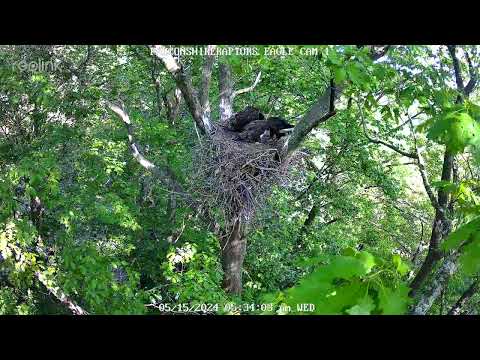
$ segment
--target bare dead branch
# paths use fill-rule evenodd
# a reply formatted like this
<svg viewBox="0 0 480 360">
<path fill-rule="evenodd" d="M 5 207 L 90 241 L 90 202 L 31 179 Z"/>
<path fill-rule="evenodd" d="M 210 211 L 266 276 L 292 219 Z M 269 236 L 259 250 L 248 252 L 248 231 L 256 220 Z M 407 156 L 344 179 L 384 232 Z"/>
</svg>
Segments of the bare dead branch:
<svg viewBox="0 0 480 360">
<path fill-rule="evenodd" d="M 116 114 L 117 114 L 127 128 L 128 136 L 131 152 L 133 156 L 141 166 L 150 171 L 157 177 L 163 180 L 174 193 L 180 195 L 187 200 L 191 200 L 189 195 L 183 192 L 182 187 L 177 180 L 173 172 L 167 167 L 161 167 L 154 164 L 144 157 L 144 155 L 138 150 L 138 146 L 134 140 L 133 128 L 128 115 L 122 108 L 109 102 L 107 102 L 108 107 Z"/>
<path fill-rule="evenodd" d="M 238 90 L 237 90 L 232 93 L 232 101 L 237 96 L 244 93 L 252 91 L 257 85 L 259 83 L 261 76 L 261 71 L 260 71 L 257 76 L 254 82 L 251 86 Z"/>
</svg>

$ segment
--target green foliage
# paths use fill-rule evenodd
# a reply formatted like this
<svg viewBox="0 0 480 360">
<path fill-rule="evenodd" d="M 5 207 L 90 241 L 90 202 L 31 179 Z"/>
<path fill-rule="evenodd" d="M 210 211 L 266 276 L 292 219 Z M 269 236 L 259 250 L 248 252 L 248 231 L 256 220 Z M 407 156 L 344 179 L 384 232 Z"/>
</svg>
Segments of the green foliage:
<svg viewBox="0 0 480 360">
<path fill-rule="evenodd" d="M 416 161 L 404 157 L 384 144 L 389 143 L 410 153 L 418 149 L 425 161 L 425 171 L 434 190 L 447 195 L 450 205 L 444 212 L 454 229 L 440 245 L 445 253 L 459 252 L 460 271 L 453 276 L 440 301 L 435 301 L 431 313 L 440 313 L 466 290 L 480 270 L 480 206 L 479 191 L 480 137 L 478 89 L 469 98 L 459 99 L 451 59 L 445 46 L 392 46 L 384 57 L 372 62 L 373 46 L 257 45 L 249 56 L 234 53 L 220 56 L 214 62 L 209 93 L 213 120 L 219 119 L 219 62 L 230 65 L 235 90 L 249 87 L 261 70 L 261 79 L 254 90 L 235 97 L 235 112 L 253 104 L 270 116 L 281 116 L 296 125 L 330 86 L 331 81 L 342 88 L 336 115 L 312 130 L 280 186 L 273 186 L 266 207 L 258 208 L 247 232 L 247 251 L 244 264 L 242 298 L 229 296 L 222 288 L 221 250 L 218 242 L 226 219 L 219 220 L 222 209 L 213 209 L 208 216 L 178 199 L 176 211 L 171 213 L 171 192 L 163 181 L 144 169 L 132 156 L 126 127 L 105 107 L 105 100 L 124 102 L 139 149 L 151 162 L 170 169 L 187 193 L 191 190 L 196 169 L 193 153 L 205 143 L 198 135 L 184 102 L 176 119 L 169 119 L 164 97 L 170 97 L 177 84 L 160 62 L 154 59 L 146 46 L 0 46 L 0 314 L 66 314 L 70 313 L 36 278 L 41 273 L 91 314 L 159 314 L 159 304 L 218 304 L 217 314 L 224 313 L 222 304 L 248 305 L 240 313 L 259 313 L 248 307 L 253 303 L 274 303 L 274 314 L 311 313 L 296 307 L 300 304 L 314 304 L 314 314 L 405 314 L 409 301 L 407 280 L 417 272 L 425 253 L 418 246 L 428 238 L 435 211 L 426 195 Z M 204 57 L 197 55 L 180 56 L 195 88 L 201 84 Z M 445 149 L 455 156 L 456 174 L 451 181 L 441 180 Z M 43 207 L 41 223 L 34 223 L 29 202 L 38 197 Z M 479 60 L 476 46 L 461 46 L 476 67 Z M 470 68 L 463 57 L 459 60 L 464 78 Z M 38 68 L 39 61 L 59 66 Z M 382 142 L 368 141 L 365 132 Z M 414 134 L 407 114 L 413 118 Z"/>
<path fill-rule="evenodd" d="M 478 146 L 480 143 L 480 124 L 466 112 L 457 110 L 455 111 L 448 111 L 434 120 L 432 125 L 429 129 L 427 135 L 428 138 L 448 147 L 448 149 L 454 153 L 458 153 L 463 152 L 466 147 L 470 145 Z"/>
<path fill-rule="evenodd" d="M 143 314 L 145 311 L 142 291 L 138 288 L 139 274 L 131 270 L 128 264 L 124 261 L 112 260 L 100 255 L 93 246 L 86 245 L 78 247 L 65 249 L 62 254 L 61 270 L 59 278 L 65 292 L 78 298 L 89 311 L 94 314 Z M 121 271 L 124 275 L 121 280 L 115 279 L 115 270 Z"/>
<path fill-rule="evenodd" d="M 381 265 L 377 265 L 375 257 L 367 252 L 353 252 L 352 256 L 336 256 L 327 264 L 319 267 L 310 274 L 302 279 L 299 284 L 286 291 L 283 296 L 278 298 L 281 306 L 289 306 L 295 314 L 305 314 L 297 308 L 297 304 L 314 304 L 314 311 L 306 314 L 345 314 L 356 315 L 381 314 L 404 314 L 410 301 L 408 294 L 408 287 L 399 278 L 405 274 L 403 266 L 399 269 L 400 260 L 394 256 L 392 263 L 384 263 L 380 261 Z M 384 285 L 385 279 L 389 277 L 396 279 L 397 285 L 393 287 Z"/>
</svg>

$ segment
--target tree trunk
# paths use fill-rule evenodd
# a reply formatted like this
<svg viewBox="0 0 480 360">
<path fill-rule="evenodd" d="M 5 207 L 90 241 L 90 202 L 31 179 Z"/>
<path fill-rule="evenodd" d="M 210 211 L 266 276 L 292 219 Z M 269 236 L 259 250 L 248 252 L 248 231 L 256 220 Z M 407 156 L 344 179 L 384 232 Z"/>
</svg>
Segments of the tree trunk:
<svg viewBox="0 0 480 360">
<path fill-rule="evenodd" d="M 232 116 L 234 112 L 233 109 L 232 97 L 233 93 L 233 82 L 232 82 L 230 69 L 228 65 L 220 62 L 219 67 L 219 79 L 220 101 L 220 107 L 219 105 L 220 113 L 220 121 L 224 122 Z"/>
<path fill-rule="evenodd" d="M 448 193 L 443 189 L 439 189 L 438 194 L 438 207 L 435 213 L 435 218 L 432 227 L 432 231 L 428 253 L 426 258 L 419 271 L 413 280 L 410 286 L 411 288 L 410 296 L 414 296 L 424 283 L 437 261 L 441 259 L 442 255 L 439 249 L 440 244 L 442 240 L 450 232 L 450 227 L 445 213 L 448 203 Z M 445 152 L 441 180 L 444 181 L 449 182 L 451 179 L 453 164 L 453 156 L 447 149 Z"/>
<path fill-rule="evenodd" d="M 236 295 L 240 295 L 242 291 L 242 275 L 243 263 L 246 251 L 246 239 L 244 235 L 244 228 L 239 217 L 237 217 L 234 221 L 233 229 L 221 244 L 222 248 L 221 256 L 222 258 L 222 265 L 224 272 L 223 288 L 229 293 Z"/>
<path fill-rule="evenodd" d="M 441 293 L 451 275 L 455 273 L 458 267 L 457 262 L 458 254 L 454 254 L 445 259 L 445 260 L 432 280 L 429 287 L 425 290 L 420 299 L 413 307 L 410 314 L 417 315 L 425 315 L 431 307 L 434 302 L 438 297 Z"/>
</svg>

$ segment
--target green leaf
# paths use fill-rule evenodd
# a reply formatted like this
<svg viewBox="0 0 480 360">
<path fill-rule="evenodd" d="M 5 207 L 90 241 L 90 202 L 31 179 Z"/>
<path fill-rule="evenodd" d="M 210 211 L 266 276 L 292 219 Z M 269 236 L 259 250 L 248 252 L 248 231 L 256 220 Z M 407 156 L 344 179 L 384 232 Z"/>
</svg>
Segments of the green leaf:
<svg viewBox="0 0 480 360">
<path fill-rule="evenodd" d="M 379 307 L 384 315 L 401 315 L 406 313 L 410 299 L 408 295 L 409 289 L 407 286 L 402 284 L 397 289 L 393 290 L 386 288 L 381 288 L 379 292 Z"/>
<path fill-rule="evenodd" d="M 450 151 L 457 153 L 464 151 L 465 147 L 469 145 L 476 145 L 480 144 L 480 125 L 467 112 L 460 110 L 451 111 L 451 110 L 445 114 L 441 115 L 435 119 L 427 134 L 427 138 L 447 146 Z"/>
<path fill-rule="evenodd" d="M 316 309 L 315 313 L 320 314 L 343 314 L 345 310 L 360 302 L 361 297 L 365 296 L 366 285 L 358 280 L 355 280 L 350 283 L 332 288 L 329 293 L 313 301 Z"/>
<path fill-rule="evenodd" d="M 322 269 L 318 269 L 319 273 L 318 277 L 326 281 L 330 281 L 334 279 L 334 278 L 338 278 L 347 280 L 352 278 L 355 276 L 361 276 L 367 274 L 368 270 L 367 261 L 363 259 L 362 260 L 352 257 L 346 256 L 342 256 L 334 259 L 331 264 Z"/>
<path fill-rule="evenodd" d="M 472 233 L 476 232 L 480 230 L 480 217 L 479 217 L 461 226 L 449 235 L 445 241 L 441 245 L 442 250 L 447 251 L 458 248 L 464 241 L 468 240 Z"/>
<path fill-rule="evenodd" d="M 346 71 L 343 67 L 339 67 L 335 69 L 334 73 L 335 83 L 337 83 L 337 84 L 341 83 L 346 79 L 347 75 Z"/>
<path fill-rule="evenodd" d="M 370 315 L 373 310 L 375 309 L 375 305 L 371 297 L 367 295 L 360 302 L 349 309 L 345 311 L 351 315 Z"/>
<path fill-rule="evenodd" d="M 373 255 L 365 251 L 363 251 L 354 256 L 361 262 L 364 267 L 366 273 L 367 275 L 376 264 L 375 259 Z"/>
<path fill-rule="evenodd" d="M 347 247 L 343 249 L 341 253 L 344 256 L 349 256 L 354 257 L 357 253 L 357 252 L 354 248 L 350 247 Z"/>
<path fill-rule="evenodd" d="M 464 272 L 468 275 L 472 275 L 480 271 L 480 233 L 476 231 L 476 233 L 472 235 L 472 242 L 465 246 L 460 257 L 460 263 Z"/>
<path fill-rule="evenodd" d="M 409 266 L 405 263 L 404 263 L 401 258 L 398 254 L 394 254 L 392 260 L 394 264 L 396 267 L 396 269 L 401 276 L 402 276 L 408 273 L 409 269 Z"/>
</svg>

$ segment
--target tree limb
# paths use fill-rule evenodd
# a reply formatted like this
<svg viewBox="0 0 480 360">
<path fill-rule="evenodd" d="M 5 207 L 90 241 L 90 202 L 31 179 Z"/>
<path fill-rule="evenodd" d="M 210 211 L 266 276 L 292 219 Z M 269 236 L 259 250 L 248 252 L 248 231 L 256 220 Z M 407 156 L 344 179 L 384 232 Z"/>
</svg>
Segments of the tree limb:
<svg viewBox="0 0 480 360">
<path fill-rule="evenodd" d="M 233 90 L 233 84 L 231 76 L 230 67 L 225 63 L 219 63 L 219 92 L 220 100 L 219 105 L 220 121 L 223 123 L 230 118 L 233 114 L 233 96 L 232 98 Z"/>
<path fill-rule="evenodd" d="M 466 304 L 471 297 L 477 292 L 479 285 L 480 279 L 477 278 L 470 286 L 461 296 L 458 300 L 452 307 L 449 311 L 447 315 L 459 315 L 462 307 Z"/>
<path fill-rule="evenodd" d="M 370 142 L 383 145 L 406 157 L 408 157 L 414 159 L 418 159 L 418 158 L 417 154 L 415 154 L 404 151 L 396 146 L 392 144 L 386 142 L 379 139 L 373 138 L 369 136 L 366 128 L 364 114 L 359 102 L 357 100 L 357 104 L 362 120 L 362 124 L 365 136 Z"/>
<path fill-rule="evenodd" d="M 453 62 L 455 77 L 457 88 L 463 95 L 464 93 L 464 85 L 458 59 L 456 55 L 456 45 L 447 45 L 447 48 L 449 52 Z"/>
<path fill-rule="evenodd" d="M 471 59 L 467 51 L 465 51 L 465 53 L 469 67 L 469 71 L 470 79 L 466 86 L 465 87 L 464 92 L 467 97 L 469 96 L 474 89 L 476 85 L 477 81 L 477 72 L 471 61 Z"/>
<path fill-rule="evenodd" d="M 261 71 L 260 71 L 257 76 L 254 82 L 251 86 L 238 90 L 234 91 L 231 96 L 232 96 L 232 101 L 237 96 L 244 93 L 252 91 L 257 85 L 259 83 L 261 76 Z"/>
<path fill-rule="evenodd" d="M 128 136 L 131 152 L 133 156 L 141 166 L 150 171 L 157 177 L 164 180 L 173 193 L 181 196 L 187 200 L 191 200 L 189 195 L 183 192 L 183 190 L 176 178 L 174 174 L 169 168 L 157 166 L 144 157 L 142 153 L 138 150 L 138 146 L 134 140 L 133 129 L 131 122 L 127 113 L 120 107 L 109 102 L 107 102 L 108 107 L 116 114 L 117 114 L 127 128 Z"/>
<path fill-rule="evenodd" d="M 304 139 L 311 131 L 314 128 L 336 114 L 336 110 L 332 109 L 332 104 L 339 95 L 342 89 L 339 87 L 329 86 L 318 100 L 302 118 L 297 124 L 289 138 L 285 142 L 282 149 L 283 156 L 284 158 L 295 151 L 300 145 Z"/>
<path fill-rule="evenodd" d="M 455 273 L 457 269 L 458 265 L 457 264 L 458 254 L 454 254 L 445 259 L 445 260 L 440 267 L 435 277 L 432 281 L 429 288 L 423 294 L 420 299 L 413 307 L 410 313 L 413 315 L 425 315 L 431 307 L 435 300 L 440 296 L 441 292 L 445 285 L 449 277 Z"/>
<path fill-rule="evenodd" d="M 416 153 L 419 171 L 421 175 L 422 181 L 423 184 L 432 205 L 436 209 L 440 211 L 440 209 L 437 198 L 434 194 L 428 179 L 424 162 L 422 157 L 418 149 L 415 133 L 413 127 L 413 122 L 411 117 L 407 114 L 409 119 L 410 125 L 411 130 L 414 142 L 415 151 Z"/>
<path fill-rule="evenodd" d="M 180 89 L 191 114 L 202 134 L 210 134 L 211 130 L 212 130 L 210 120 L 203 116 L 202 107 L 192 84 L 191 79 L 186 73 L 183 66 L 179 65 L 167 48 L 161 45 L 157 45 L 153 46 L 150 46 L 151 52 L 162 61 L 166 68 L 171 74 L 173 76 L 178 87 Z"/>
<path fill-rule="evenodd" d="M 204 63 L 202 69 L 202 76 L 201 85 L 199 93 L 199 98 L 202 114 L 202 122 L 205 124 L 210 124 L 210 110 L 209 93 L 210 83 L 213 65 L 215 58 L 213 52 L 216 46 L 212 45 L 208 45 L 208 54 L 206 55 Z"/>
<path fill-rule="evenodd" d="M 89 313 L 79 306 L 76 302 L 71 299 L 57 286 L 50 280 L 42 273 L 42 272 L 38 271 L 34 273 L 36 277 L 57 300 L 70 309 L 71 312 L 75 315 L 89 315 Z"/>
</svg>

